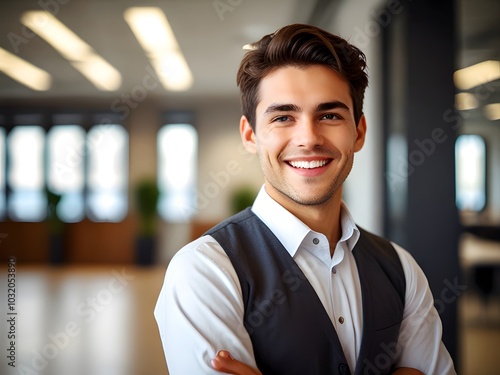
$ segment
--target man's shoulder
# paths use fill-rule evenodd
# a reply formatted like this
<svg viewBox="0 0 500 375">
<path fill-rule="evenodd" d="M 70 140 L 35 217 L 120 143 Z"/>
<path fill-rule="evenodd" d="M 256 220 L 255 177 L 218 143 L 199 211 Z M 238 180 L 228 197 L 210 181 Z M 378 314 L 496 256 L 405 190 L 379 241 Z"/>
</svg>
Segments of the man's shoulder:
<svg viewBox="0 0 500 375">
<path fill-rule="evenodd" d="M 211 235 L 203 235 L 185 245 L 174 254 L 167 267 L 167 275 L 178 277 L 187 278 L 196 274 L 211 276 L 215 272 L 231 268 L 231 264 L 225 252 L 217 241 Z"/>
<path fill-rule="evenodd" d="M 375 240 L 383 242 L 389 242 L 390 244 L 390 241 L 384 237 L 368 230 L 358 225 L 356 225 L 356 226 L 360 232 L 361 235 L 367 236 Z"/>
<path fill-rule="evenodd" d="M 363 247 L 369 247 L 373 251 L 377 251 L 387 255 L 397 256 L 397 253 L 392 242 L 384 237 L 371 232 L 361 227 L 357 226 L 357 227 L 360 232 L 360 239 L 358 242 L 359 245 L 365 245 Z"/>
<path fill-rule="evenodd" d="M 361 237 L 368 241 L 372 244 L 376 244 L 378 250 L 383 250 L 384 253 L 389 253 L 396 259 L 400 262 L 405 269 L 411 267 L 413 268 L 417 265 L 416 262 L 409 251 L 397 243 L 391 240 L 380 235 L 378 235 L 363 228 L 357 226 L 360 231 Z"/>
<path fill-rule="evenodd" d="M 169 266 L 173 264 L 181 264 L 189 261 L 194 257 L 198 256 L 199 253 L 205 251 L 203 249 L 210 245 L 211 243 L 216 244 L 216 242 L 211 236 L 207 235 L 203 235 L 186 244 L 176 252 L 170 261 Z"/>
<path fill-rule="evenodd" d="M 406 277 L 403 265 L 399 255 L 394 246 L 389 240 L 358 227 L 360 231 L 360 237 L 353 251 L 354 256 L 358 262 L 364 262 L 380 268 L 395 287 L 403 302 L 405 300 L 406 286 Z"/>
<path fill-rule="evenodd" d="M 220 222 L 200 236 L 185 245 L 175 253 L 169 263 L 169 268 L 182 269 L 186 269 L 191 268 L 197 264 L 206 262 L 207 260 L 225 263 L 223 258 L 228 258 L 220 243 L 217 239 L 222 238 L 217 233 L 233 224 L 239 224 L 252 217 L 256 217 L 253 213 L 250 208 L 248 208 Z"/>
</svg>

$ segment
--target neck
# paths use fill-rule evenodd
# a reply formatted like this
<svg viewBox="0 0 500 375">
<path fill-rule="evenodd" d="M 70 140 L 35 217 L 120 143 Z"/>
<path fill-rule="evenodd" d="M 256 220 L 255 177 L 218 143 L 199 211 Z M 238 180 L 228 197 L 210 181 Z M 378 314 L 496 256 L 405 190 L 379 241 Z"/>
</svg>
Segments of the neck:
<svg viewBox="0 0 500 375">
<path fill-rule="evenodd" d="M 340 215 L 342 188 L 339 188 L 331 198 L 326 202 L 316 205 L 306 205 L 300 204 L 280 194 L 279 198 L 272 196 L 273 200 L 274 199 L 310 228 L 312 230 L 324 234 L 327 238 L 332 249 L 331 251 L 332 255 L 336 245 L 340 239 L 342 234 L 340 220 Z"/>
</svg>

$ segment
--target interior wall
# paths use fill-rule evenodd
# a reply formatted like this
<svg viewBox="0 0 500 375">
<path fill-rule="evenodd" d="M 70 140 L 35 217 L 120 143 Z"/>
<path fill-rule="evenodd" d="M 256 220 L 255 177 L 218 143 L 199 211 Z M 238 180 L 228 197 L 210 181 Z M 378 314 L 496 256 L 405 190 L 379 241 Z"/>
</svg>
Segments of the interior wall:
<svg viewBox="0 0 500 375">
<path fill-rule="evenodd" d="M 263 179 L 258 162 L 257 157 L 249 153 L 243 148 L 239 133 L 239 125 L 241 114 L 239 99 L 214 102 L 204 102 L 196 107 L 196 122 L 199 137 L 198 202 L 198 210 L 194 220 L 204 222 L 215 222 L 227 217 L 232 213 L 230 209 L 230 198 L 234 190 L 242 186 L 249 186 L 257 191 L 263 183 Z"/>
<path fill-rule="evenodd" d="M 369 85 L 365 94 L 364 111 L 367 122 L 367 134 L 365 144 L 362 150 L 355 155 L 354 166 L 344 186 L 344 198 L 356 222 L 366 229 L 378 234 L 383 234 L 382 207 L 383 186 L 382 175 L 382 157 L 383 153 L 381 115 L 381 75 L 380 46 L 379 41 L 382 28 L 391 21 L 392 16 L 391 11 L 397 13 L 402 5 L 394 1 L 394 6 L 385 14 L 376 13 L 384 1 L 371 1 L 368 7 L 366 1 L 361 0 L 343 1 L 332 21 L 328 30 L 343 37 L 359 48 L 365 53 L 368 65 Z M 351 20 L 357 20 L 354 24 Z"/>
<path fill-rule="evenodd" d="M 386 215 L 389 224 L 397 220 L 403 224 L 397 228 L 390 224 L 385 230 L 390 238 L 394 238 L 395 229 L 399 231 L 399 243 L 411 253 L 426 275 L 443 325 L 443 341 L 458 367 L 457 344 L 457 298 L 441 301 L 450 280 L 461 280 L 461 274 L 458 262 L 458 239 L 460 232 L 457 208 L 455 202 L 454 141 L 456 137 L 456 129 L 450 125 L 445 115 L 454 105 L 455 89 L 453 79 L 456 52 L 455 45 L 454 0 L 438 2 L 423 0 L 409 3 L 386 30 L 385 41 L 384 67 L 386 87 L 384 108 L 392 109 L 387 117 L 385 137 L 388 143 L 394 134 L 400 136 L 406 150 L 387 149 L 388 171 L 391 175 L 391 180 L 387 180 L 387 196 L 394 196 L 393 178 L 401 181 L 402 203 L 402 217 L 395 217 L 401 208 L 395 209 L 396 201 L 388 199 Z M 396 161 L 396 170 L 389 167 L 391 161 Z M 396 74 L 403 65 L 404 70 Z"/>
</svg>

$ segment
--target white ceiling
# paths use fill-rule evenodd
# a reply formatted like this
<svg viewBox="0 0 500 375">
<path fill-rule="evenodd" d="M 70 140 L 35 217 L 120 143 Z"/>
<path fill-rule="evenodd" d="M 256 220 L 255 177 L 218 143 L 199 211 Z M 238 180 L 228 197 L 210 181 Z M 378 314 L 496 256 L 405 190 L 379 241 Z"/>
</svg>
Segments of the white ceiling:
<svg viewBox="0 0 500 375">
<path fill-rule="evenodd" d="M 123 11 L 130 6 L 158 6 L 164 10 L 177 37 L 179 44 L 194 75 L 194 86 L 185 93 L 169 93 L 160 87 L 150 94 L 162 97 L 175 95 L 179 97 L 234 96 L 238 93 L 235 81 L 236 71 L 243 54 L 242 45 L 252 42 L 286 24 L 297 22 L 315 24 L 322 27 L 329 27 L 335 11 L 346 0 L 146 0 L 1 0 L 0 5 L 0 46 L 50 73 L 53 77 L 53 87 L 47 92 L 34 92 L 0 72 L 0 99 L 43 99 L 116 98 L 131 92 L 149 73 L 147 68 L 149 64 L 141 48 L 123 18 Z M 123 84 L 119 92 L 103 92 L 96 89 L 49 45 L 38 36 L 27 33 L 19 19 L 24 11 L 41 9 L 43 4 L 50 4 L 49 10 L 76 33 L 123 74 Z M 457 0 L 461 52 L 457 63 L 458 67 L 478 62 L 485 58 L 500 59 L 500 0 Z M 228 10 L 222 14 L 218 13 L 214 4 L 227 4 Z M 358 4 L 374 5 L 374 0 L 355 0 Z M 16 46 L 12 41 L 16 38 L 24 42 Z"/>
<path fill-rule="evenodd" d="M 144 77 L 150 73 L 146 69 L 149 65 L 143 51 L 123 18 L 123 11 L 130 6 L 157 6 L 163 9 L 176 35 L 179 44 L 194 75 L 194 86 L 185 95 L 228 95 L 237 93 L 235 81 L 236 71 L 243 54 L 242 45 L 252 42 L 286 24 L 293 22 L 307 22 L 310 10 L 315 3 L 296 0 L 247 1 L 239 0 L 220 0 L 229 6 L 225 12 L 217 11 L 212 0 L 155 0 L 149 1 L 127 0 L 42 0 L 41 3 L 67 3 L 54 12 L 57 18 L 70 28 L 123 74 L 121 93 L 129 93 L 136 85 L 141 85 Z M 35 92 L 0 73 L 0 98 L 95 97 L 116 97 L 118 93 L 100 92 L 41 38 L 27 34 L 19 20 L 22 13 L 27 10 L 41 9 L 35 0 L 2 1 L 0 8 L 0 46 L 50 73 L 53 77 L 53 86 L 48 92 Z M 164 88 L 157 88 L 155 95 L 168 95 Z M 24 43 L 16 45 L 12 41 L 18 35 Z"/>
</svg>

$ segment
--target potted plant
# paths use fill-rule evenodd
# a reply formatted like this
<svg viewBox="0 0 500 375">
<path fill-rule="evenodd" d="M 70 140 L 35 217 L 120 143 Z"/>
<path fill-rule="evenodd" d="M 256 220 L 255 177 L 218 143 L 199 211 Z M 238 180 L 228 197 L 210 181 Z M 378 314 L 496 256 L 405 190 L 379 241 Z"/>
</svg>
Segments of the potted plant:
<svg viewBox="0 0 500 375">
<path fill-rule="evenodd" d="M 64 259 L 63 248 L 64 222 L 60 218 L 57 212 L 57 207 L 62 197 L 62 195 L 54 193 L 46 187 L 45 191 L 47 199 L 47 216 L 46 220 L 49 230 L 49 262 L 52 264 L 62 264 Z"/>
<path fill-rule="evenodd" d="M 150 265 L 154 263 L 156 238 L 157 210 L 157 206 L 159 195 L 159 190 L 155 179 L 144 179 L 137 184 L 135 190 L 135 198 L 137 211 L 139 218 L 139 232 L 136 241 L 135 250 L 136 248 L 136 263 L 140 265 Z"/>
<path fill-rule="evenodd" d="M 233 214 L 235 214 L 252 205 L 257 195 L 257 191 L 250 186 L 244 185 L 234 190 L 231 196 L 230 206 Z"/>
</svg>

